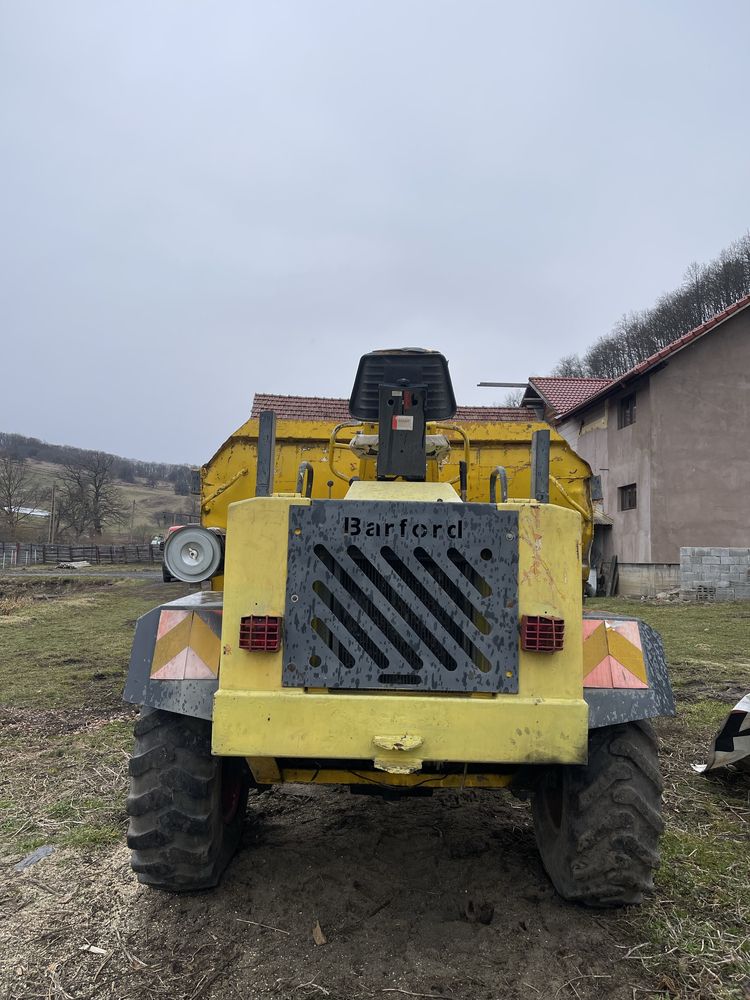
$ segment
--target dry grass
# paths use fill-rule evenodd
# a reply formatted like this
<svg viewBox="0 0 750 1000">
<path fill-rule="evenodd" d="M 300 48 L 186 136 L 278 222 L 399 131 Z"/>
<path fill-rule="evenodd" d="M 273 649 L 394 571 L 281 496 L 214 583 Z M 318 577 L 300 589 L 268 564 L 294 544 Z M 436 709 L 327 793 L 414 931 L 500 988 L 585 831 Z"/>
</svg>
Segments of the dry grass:
<svg viewBox="0 0 750 1000">
<path fill-rule="evenodd" d="M 659 975 L 668 987 L 671 996 L 710 1000 L 746 999 L 750 986 L 750 915 L 748 845 L 750 837 L 750 806 L 749 783 L 744 775 L 728 772 L 707 778 L 694 772 L 691 765 L 703 757 L 711 734 L 706 732 L 704 744 L 696 748 L 688 712 L 684 712 L 669 727 L 663 759 L 667 829 L 662 841 L 662 862 L 654 900 L 632 916 L 632 926 L 651 945 L 637 954 L 648 970 Z"/>
<path fill-rule="evenodd" d="M 136 893 L 124 847 L 124 799 L 132 713 L 118 702 L 135 618 L 159 601 L 176 596 L 175 589 L 141 580 L 115 583 L 77 578 L 74 585 L 45 580 L 2 581 L 0 601 L 0 689 L 4 705 L 0 710 L 0 864 L 10 865 L 42 843 L 59 849 L 50 861 L 0 888 L 0 905 L 12 919 L 24 920 L 32 893 L 42 898 L 35 919 L 42 921 L 6 993 L 13 998 L 183 997 L 187 1000 L 223 995 L 228 952 L 213 960 L 214 941 L 178 939 L 165 952 L 159 936 L 180 927 L 185 903 L 172 901 L 163 929 L 158 926 L 164 903 Z M 658 722 L 665 782 L 666 831 L 655 897 L 643 907 L 617 915 L 567 909 L 564 923 L 578 928 L 601 922 L 621 960 L 602 975 L 569 975 L 557 992 L 561 998 L 627 996 L 639 1000 L 747 1000 L 750 995 L 750 894 L 748 887 L 750 828 L 750 778 L 730 773 L 709 778 L 694 773 L 691 765 L 704 760 L 712 736 L 738 692 L 750 690 L 747 605 L 704 607 L 635 605 L 631 602 L 597 602 L 598 606 L 637 614 L 663 630 L 678 698 L 679 716 Z M 265 983 L 263 996 L 317 996 L 327 983 L 314 990 L 309 977 Z M 255 983 L 267 967 L 267 949 L 279 946 L 262 939 L 247 975 Z M 128 923 L 134 907 L 149 908 L 139 938 Z M 82 945 L 101 946 L 107 954 L 81 953 L 69 942 L 73 925 Z M 264 864 L 288 850 L 276 829 Z M 193 915 L 212 907 L 218 913 L 226 896 L 200 899 Z M 271 909 L 242 911 L 260 923 L 280 919 Z M 272 796 L 263 808 L 269 825 L 277 821 Z M 318 856 L 312 853 L 311 866 L 318 872 Z M 243 882 L 234 901 L 245 899 Z M 326 878 L 340 874 L 333 863 Z"/>
<path fill-rule="evenodd" d="M 110 720 L 71 718 L 68 714 L 44 718 L 45 730 L 39 728 L 39 713 L 0 709 L 0 750 L 8 778 L 0 778 L 0 844 L 14 856 L 23 855 L 44 844 L 75 847 L 91 847 L 119 840 L 123 834 L 125 818 L 122 804 L 126 788 L 126 767 L 132 736 L 132 712 L 123 711 Z"/>
<path fill-rule="evenodd" d="M 16 858 L 42 844 L 89 847 L 118 840 L 123 836 L 126 765 L 130 747 L 133 710 L 120 702 L 135 619 L 164 599 L 176 596 L 175 590 L 158 583 L 90 577 L 0 577 L 0 690 L 0 760 L 0 848 Z"/>
<path fill-rule="evenodd" d="M 136 618 L 161 601 L 178 596 L 179 590 L 166 587 L 157 581 L 115 580 L 100 576 L 32 578 L 0 576 L 0 591 L 19 621 L 0 616 L 0 689 L 4 705 L 42 709 L 60 707 L 99 709 L 118 706 Z"/>
<path fill-rule="evenodd" d="M 24 621 L 26 617 L 23 613 L 31 606 L 32 602 L 30 596 L 13 593 L 14 594 L 0 595 L 0 620 L 5 624 L 16 624 Z"/>
<path fill-rule="evenodd" d="M 624 917 L 639 944 L 630 957 L 645 967 L 666 996 L 683 1000 L 747 1000 L 750 995 L 750 777 L 726 771 L 706 777 L 693 771 L 692 764 L 704 763 L 710 742 L 735 701 L 750 689 L 750 666 L 747 641 L 750 630 L 750 606 L 746 603 L 707 605 L 671 605 L 597 600 L 597 606 L 640 616 L 662 632 L 678 704 L 677 717 L 658 721 L 665 786 L 666 832 L 662 841 L 662 860 L 653 901 Z"/>
</svg>

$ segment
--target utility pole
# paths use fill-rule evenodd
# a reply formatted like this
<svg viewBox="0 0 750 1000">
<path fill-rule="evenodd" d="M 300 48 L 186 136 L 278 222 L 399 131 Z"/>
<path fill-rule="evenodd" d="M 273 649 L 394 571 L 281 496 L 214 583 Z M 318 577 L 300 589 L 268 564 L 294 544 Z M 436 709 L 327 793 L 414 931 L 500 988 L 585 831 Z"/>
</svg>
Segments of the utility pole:
<svg viewBox="0 0 750 1000">
<path fill-rule="evenodd" d="M 132 502 L 130 524 L 130 541 L 132 544 L 133 540 L 134 520 L 136 500 L 135 502 L 135 498 Z"/>
<path fill-rule="evenodd" d="M 52 488 L 51 503 L 50 517 L 48 529 L 48 543 L 52 544 L 54 540 L 55 530 L 56 502 L 56 483 L 53 482 Z"/>
</svg>

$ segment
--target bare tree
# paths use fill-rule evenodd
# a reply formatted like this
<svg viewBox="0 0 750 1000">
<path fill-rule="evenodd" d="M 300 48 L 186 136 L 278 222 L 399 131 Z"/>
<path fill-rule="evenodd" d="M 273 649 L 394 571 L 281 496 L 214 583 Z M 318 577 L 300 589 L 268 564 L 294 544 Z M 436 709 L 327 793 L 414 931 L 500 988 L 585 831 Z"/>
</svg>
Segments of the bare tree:
<svg viewBox="0 0 750 1000">
<path fill-rule="evenodd" d="M 710 269 L 703 267 L 693 260 L 685 272 L 684 281 L 685 290 L 689 292 L 692 307 L 691 326 L 697 328 L 706 318 L 706 298 L 705 291 L 706 279 L 709 275 Z"/>
<path fill-rule="evenodd" d="M 578 355 L 574 354 L 570 354 L 561 358 L 552 370 L 552 376 L 571 377 L 584 377 L 586 373 L 584 364 Z"/>
<path fill-rule="evenodd" d="M 14 455 L 6 450 L 0 453 L 0 515 L 11 534 L 15 533 L 20 523 L 31 517 L 33 513 L 46 498 L 46 492 L 40 488 L 34 479 L 25 459 Z"/>
<path fill-rule="evenodd" d="M 690 263 L 680 288 L 661 296 L 651 309 L 624 315 L 615 325 L 610 334 L 600 337 L 580 359 L 573 355 L 561 359 L 552 371 L 557 375 L 616 378 L 688 332 L 750 293 L 750 231 L 721 252 L 718 258 L 707 264 Z"/>
<path fill-rule="evenodd" d="M 77 538 L 84 535 L 101 536 L 105 525 L 122 523 L 125 519 L 126 511 L 120 493 L 113 484 L 115 457 L 101 452 L 85 452 L 76 460 L 63 466 L 61 494 L 59 504 L 61 530 L 72 532 Z"/>
</svg>

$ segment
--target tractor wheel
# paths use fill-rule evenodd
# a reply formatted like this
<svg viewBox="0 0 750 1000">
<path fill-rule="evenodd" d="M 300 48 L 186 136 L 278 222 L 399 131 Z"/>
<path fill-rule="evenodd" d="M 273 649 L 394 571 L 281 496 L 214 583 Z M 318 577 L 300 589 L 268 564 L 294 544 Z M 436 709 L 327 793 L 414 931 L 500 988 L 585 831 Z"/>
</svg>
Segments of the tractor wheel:
<svg viewBox="0 0 750 1000">
<path fill-rule="evenodd" d="M 250 779 L 246 762 L 240 758 L 222 758 L 211 755 L 211 725 L 209 721 L 144 707 L 134 727 L 135 743 L 130 765 L 131 786 L 126 805 L 129 818 L 127 841 L 132 853 L 132 867 L 141 882 L 165 890 L 177 892 L 209 888 L 216 885 L 239 844 L 245 815 Z"/>
<path fill-rule="evenodd" d="M 565 766 L 547 771 L 531 798 L 536 839 L 544 866 L 558 893 L 565 899 L 595 907 L 615 907 L 642 902 L 645 893 L 653 888 L 653 874 L 659 863 L 659 838 L 663 828 L 661 809 L 662 781 L 658 761 L 656 737 L 649 722 L 636 722 L 594 729 L 589 733 L 589 758 L 587 766 Z"/>
</svg>

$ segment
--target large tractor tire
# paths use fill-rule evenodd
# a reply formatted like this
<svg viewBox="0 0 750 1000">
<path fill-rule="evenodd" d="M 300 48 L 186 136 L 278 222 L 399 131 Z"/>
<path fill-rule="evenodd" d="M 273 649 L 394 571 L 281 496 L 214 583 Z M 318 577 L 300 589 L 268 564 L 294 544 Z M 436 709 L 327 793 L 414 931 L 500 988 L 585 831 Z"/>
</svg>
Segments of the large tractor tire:
<svg viewBox="0 0 750 1000">
<path fill-rule="evenodd" d="M 589 758 L 587 766 L 567 766 L 549 770 L 531 797 L 536 839 L 544 866 L 555 888 L 563 898 L 593 907 L 615 907 L 640 903 L 653 886 L 653 874 L 659 863 L 659 840 L 663 827 L 661 808 L 662 781 L 658 761 L 656 737 L 650 723 L 636 722 L 594 729 L 589 733 Z"/>
<path fill-rule="evenodd" d="M 132 852 L 132 867 L 141 882 L 160 889 L 176 892 L 200 890 L 215 886 L 239 845 L 246 809 L 250 778 L 246 762 L 239 758 L 222 758 L 211 755 L 211 723 L 205 720 L 144 707 L 134 727 L 135 743 L 129 767 L 131 782 L 126 808 L 130 818 L 127 839 Z"/>
</svg>

